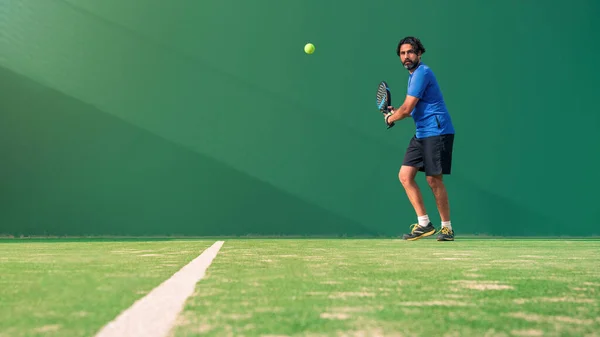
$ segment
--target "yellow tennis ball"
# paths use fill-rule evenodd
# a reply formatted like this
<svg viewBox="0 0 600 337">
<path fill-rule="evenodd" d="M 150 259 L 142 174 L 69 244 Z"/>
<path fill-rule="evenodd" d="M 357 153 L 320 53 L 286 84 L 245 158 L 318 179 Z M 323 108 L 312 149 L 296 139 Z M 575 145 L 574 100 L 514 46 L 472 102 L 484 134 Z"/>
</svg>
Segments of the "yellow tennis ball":
<svg viewBox="0 0 600 337">
<path fill-rule="evenodd" d="M 312 54 L 315 50 L 315 46 L 311 43 L 307 43 L 304 48 L 305 53 L 310 54 Z"/>
</svg>

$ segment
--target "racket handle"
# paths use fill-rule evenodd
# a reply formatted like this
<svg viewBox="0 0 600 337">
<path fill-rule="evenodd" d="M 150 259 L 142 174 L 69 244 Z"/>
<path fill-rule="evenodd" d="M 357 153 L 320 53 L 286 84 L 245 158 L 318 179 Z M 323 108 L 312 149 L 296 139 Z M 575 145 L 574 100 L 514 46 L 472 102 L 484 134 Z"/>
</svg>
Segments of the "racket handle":
<svg viewBox="0 0 600 337">
<path fill-rule="evenodd" d="M 389 123 L 387 128 L 388 129 L 392 128 L 395 124 L 393 121 L 390 125 Z M 387 111 L 388 113 L 391 112 L 391 108 L 388 108 Z"/>
</svg>

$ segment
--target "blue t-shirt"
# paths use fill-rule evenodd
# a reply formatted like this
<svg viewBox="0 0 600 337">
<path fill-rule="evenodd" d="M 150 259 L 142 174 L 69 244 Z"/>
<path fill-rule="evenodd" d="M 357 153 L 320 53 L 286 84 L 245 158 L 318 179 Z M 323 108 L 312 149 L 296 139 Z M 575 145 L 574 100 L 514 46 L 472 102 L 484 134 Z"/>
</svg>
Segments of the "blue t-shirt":
<svg viewBox="0 0 600 337">
<path fill-rule="evenodd" d="M 409 74 L 407 94 L 419 98 L 418 102 L 411 114 L 416 126 L 416 138 L 422 138 L 446 134 L 454 134 L 455 131 L 441 91 L 434 74 L 429 67 L 421 63 L 413 73 Z"/>
</svg>

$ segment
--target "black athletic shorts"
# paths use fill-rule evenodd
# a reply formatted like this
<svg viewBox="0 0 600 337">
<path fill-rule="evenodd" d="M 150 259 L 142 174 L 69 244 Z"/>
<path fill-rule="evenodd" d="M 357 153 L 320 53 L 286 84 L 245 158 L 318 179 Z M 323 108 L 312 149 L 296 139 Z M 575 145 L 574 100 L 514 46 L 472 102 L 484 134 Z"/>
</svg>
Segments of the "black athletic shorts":
<svg viewBox="0 0 600 337">
<path fill-rule="evenodd" d="M 414 136 L 410 141 L 404 157 L 403 164 L 407 166 L 418 167 L 420 172 L 424 172 L 427 176 L 444 174 L 448 176 L 451 172 L 452 157 L 454 134 L 445 134 L 447 135 L 433 136 L 419 139 Z"/>
</svg>

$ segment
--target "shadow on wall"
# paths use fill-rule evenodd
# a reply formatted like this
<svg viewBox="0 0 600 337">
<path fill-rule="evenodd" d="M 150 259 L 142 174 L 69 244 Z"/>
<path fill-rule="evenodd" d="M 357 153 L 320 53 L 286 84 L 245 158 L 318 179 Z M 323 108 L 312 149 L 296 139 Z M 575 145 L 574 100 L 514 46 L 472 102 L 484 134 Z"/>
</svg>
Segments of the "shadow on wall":
<svg viewBox="0 0 600 337">
<path fill-rule="evenodd" d="M 4 98 L 0 101 L 0 156 L 3 160 L 0 179 L 0 233 L 18 235 L 240 235 L 253 234 L 276 235 L 368 235 L 375 234 L 362 225 L 293 196 L 210 158 L 184 148 L 84 103 L 18 75 L 6 69 L 0 69 L 0 90 Z"/>
<path fill-rule="evenodd" d="M 451 214 L 453 226 L 457 227 L 457 235 L 462 234 L 505 236 L 560 236 L 564 235 L 571 236 L 587 236 L 591 234 L 587 228 L 577 228 L 569 227 L 552 217 L 547 213 L 539 213 L 504 196 L 496 194 L 484 189 L 465 178 L 463 174 L 454 173 L 448 185 L 451 204 Z M 429 197 L 428 204 L 430 208 L 436 203 L 433 199 Z"/>
<path fill-rule="evenodd" d="M 387 214 L 388 220 L 366 225 L 339 215 L 301 199 L 208 157 L 180 146 L 86 104 L 2 68 L 0 72 L 0 91 L 3 95 L 0 105 L 0 155 L 3 160 L 0 170 L 0 233 L 18 235 L 333 235 L 400 235 L 409 228 L 401 224 L 397 214 Z M 590 235 L 589 229 L 568 228 L 546 214 L 540 214 L 507 198 L 482 189 L 458 171 L 448 180 L 453 222 L 458 234 L 523 235 Z M 391 182 L 380 192 L 403 195 L 400 184 Z M 422 180 L 428 209 L 434 210 L 434 201 Z M 408 200 L 403 200 L 399 207 L 409 207 Z"/>
</svg>

